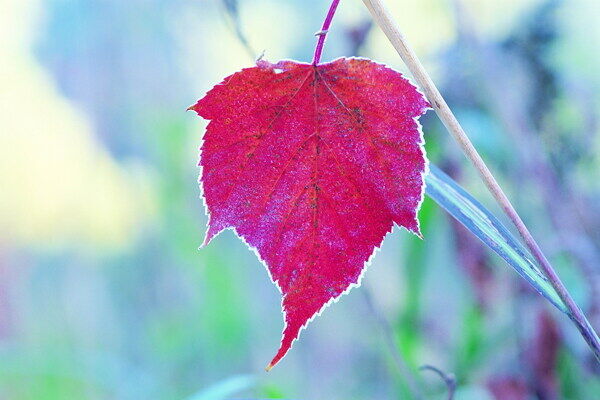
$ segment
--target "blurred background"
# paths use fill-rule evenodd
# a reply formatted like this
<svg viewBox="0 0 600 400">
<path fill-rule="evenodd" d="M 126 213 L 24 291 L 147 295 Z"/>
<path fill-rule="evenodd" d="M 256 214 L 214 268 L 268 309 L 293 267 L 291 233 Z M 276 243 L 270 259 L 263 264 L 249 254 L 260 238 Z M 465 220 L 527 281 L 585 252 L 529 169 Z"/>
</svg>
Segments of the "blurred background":
<svg viewBox="0 0 600 400">
<path fill-rule="evenodd" d="M 600 399 L 599 367 L 567 318 L 554 310 L 506 265 L 428 199 L 420 212 L 424 242 L 399 229 L 389 236 L 365 276 L 362 287 L 352 291 L 310 324 L 287 357 L 268 374 L 263 370 L 278 346 L 283 325 L 279 294 L 255 256 L 230 230 L 199 251 L 207 220 L 197 184 L 197 162 L 205 121 L 184 110 L 224 77 L 251 64 L 261 52 L 270 62 L 287 57 L 309 62 L 329 0 L 0 0 L 0 399 L 173 399 L 212 400 L 238 398 L 335 399 L 442 399 L 447 393 L 445 381 L 423 365 L 433 366 L 457 382 L 456 399 Z M 390 0 L 386 1 L 440 89 L 593 324 L 600 330 L 600 96 L 600 3 L 596 0 Z M 323 60 L 356 54 L 406 70 L 359 0 L 343 0 L 330 32 Z M 431 111 L 422 119 L 429 157 L 493 211 L 500 215 L 480 181 Z"/>
</svg>

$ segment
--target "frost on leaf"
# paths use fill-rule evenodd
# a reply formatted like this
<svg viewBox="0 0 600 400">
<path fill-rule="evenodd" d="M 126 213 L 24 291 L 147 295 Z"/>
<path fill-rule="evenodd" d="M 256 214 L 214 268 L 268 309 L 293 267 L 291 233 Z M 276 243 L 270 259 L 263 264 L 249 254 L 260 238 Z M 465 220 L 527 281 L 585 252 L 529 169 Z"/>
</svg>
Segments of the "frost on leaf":
<svg viewBox="0 0 600 400">
<path fill-rule="evenodd" d="M 205 244 L 224 229 L 231 228 L 256 250 L 282 293 L 285 324 L 281 346 L 269 366 L 275 365 L 287 352 L 303 327 L 327 304 L 358 282 L 365 265 L 395 223 L 420 236 L 417 214 L 423 195 L 426 164 L 420 128 L 416 120 L 429 108 L 424 98 L 400 73 L 368 60 L 343 58 L 316 66 L 292 61 L 282 61 L 276 64 L 259 61 L 256 67 L 244 69 L 226 78 L 192 107 L 201 117 L 210 120 L 201 150 L 201 184 L 209 215 L 209 222 Z"/>
</svg>

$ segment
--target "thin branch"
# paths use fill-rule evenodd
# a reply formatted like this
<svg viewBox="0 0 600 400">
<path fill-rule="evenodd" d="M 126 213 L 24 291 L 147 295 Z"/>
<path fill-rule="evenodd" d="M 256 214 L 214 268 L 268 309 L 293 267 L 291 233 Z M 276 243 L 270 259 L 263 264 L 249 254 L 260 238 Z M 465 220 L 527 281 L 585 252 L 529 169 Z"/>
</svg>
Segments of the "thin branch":
<svg viewBox="0 0 600 400">
<path fill-rule="evenodd" d="M 362 0 L 375 20 L 397 51 L 424 92 L 431 105 L 449 132 L 457 142 L 467 157 L 475 167 L 491 193 L 503 210 L 513 223 L 555 290 L 568 309 L 570 318 L 574 323 L 600 363 L 600 340 L 578 305 L 576 304 L 527 228 L 468 137 L 430 77 L 400 31 L 399 27 L 381 0 Z"/>
<path fill-rule="evenodd" d="M 230 25 L 230 27 L 238 40 L 248 54 L 253 60 L 256 59 L 256 53 L 247 38 L 242 29 L 240 20 L 238 4 L 237 0 L 222 0 L 222 4 Z"/>
<path fill-rule="evenodd" d="M 361 292 L 363 293 L 365 301 L 371 313 L 380 327 L 389 350 L 389 353 L 394 361 L 400 374 L 406 383 L 413 398 L 420 399 L 418 400 L 425 399 L 409 367 L 398 350 L 394 337 L 393 329 L 389 322 L 377 309 L 374 303 L 371 295 L 367 287 L 363 285 Z"/>
</svg>

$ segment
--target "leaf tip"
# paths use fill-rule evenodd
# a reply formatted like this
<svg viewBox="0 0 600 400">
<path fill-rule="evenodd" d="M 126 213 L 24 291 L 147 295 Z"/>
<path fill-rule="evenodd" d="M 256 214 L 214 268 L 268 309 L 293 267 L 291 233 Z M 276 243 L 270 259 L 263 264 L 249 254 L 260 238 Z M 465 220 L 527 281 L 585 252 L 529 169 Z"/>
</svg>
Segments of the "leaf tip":
<svg viewBox="0 0 600 400">
<path fill-rule="evenodd" d="M 213 238 L 219 234 L 223 229 L 224 228 L 215 228 L 215 226 L 211 224 L 209 224 L 207 232 L 206 232 L 204 240 L 200 247 L 200 248 L 204 248 L 205 247 L 211 242 Z"/>
<path fill-rule="evenodd" d="M 415 218 L 407 224 L 402 224 L 403 227 L 408 231 L 412 233 L 420 239 L 424 241 L 424 237 L 421 231 L 419 222 L 417 217 L 413 217 Z"/>
<path fill-rule="evenodd" d="M 271 372 L 270 371 L 273 367 L 274 365 L 271 363 L 270 363 L 265 367 L 265 371 L 267 372 Z"/>
<path fill-rule="evenodd" d="M 424 240 L 424 237 L 421 231 L 420 230 L 420 229 L 417 230 L 412 232 L 419 238 L 419 239 Z"/>
<path fill-rule="evenodd" d="M 200 106 L 201 102 L 202 99 L 196 103 L 190 106 L 185 110 L 188 111 L 192 111 L 196 112 L 199 116 L 202 116 L 201 113 L 199 106 Z"/>
<path fill-rule="evenodd" d="M 199 251 L 200 250 L 206 247 L 210 242 L 211 240 L 212 239 L 207 236 L 199 247 Z"/>
</svg>

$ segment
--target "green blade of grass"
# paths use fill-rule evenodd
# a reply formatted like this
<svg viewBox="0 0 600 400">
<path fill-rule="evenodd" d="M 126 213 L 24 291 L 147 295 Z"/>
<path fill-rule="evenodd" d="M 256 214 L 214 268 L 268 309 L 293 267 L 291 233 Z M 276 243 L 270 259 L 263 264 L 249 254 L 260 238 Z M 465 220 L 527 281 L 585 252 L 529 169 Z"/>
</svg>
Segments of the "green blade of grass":
<svg viewBox="0 0 600 400">
<path fill-rule="evenodd" d="M 426 194 L 443 208 L 510 265 L 522 277 L 526 280 L 542 295 L 560 310 L 568 314 L 567 308 L 551 285 L 542 273 L 527 250 L 521 244 L 504 226 L 493 214 L 448 176 L 434 165 L 430 165 L 430 171 L 426 178 Z"/>
</svg>

